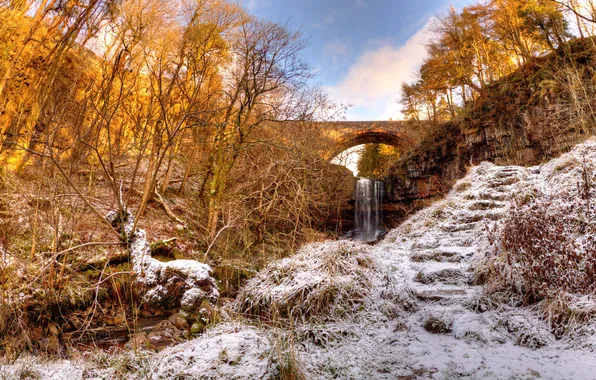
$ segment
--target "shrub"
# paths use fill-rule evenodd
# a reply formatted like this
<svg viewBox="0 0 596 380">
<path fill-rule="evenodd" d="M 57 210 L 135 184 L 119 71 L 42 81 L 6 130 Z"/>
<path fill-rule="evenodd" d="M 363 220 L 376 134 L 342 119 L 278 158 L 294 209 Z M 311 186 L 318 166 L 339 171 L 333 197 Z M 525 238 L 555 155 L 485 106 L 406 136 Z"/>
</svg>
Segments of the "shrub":
<svg viewBox="0 0 596 380">
<path fill-rule="evenodd" d="M 596 240 L 592 234 L 594 227 L 588 220 L 594 216 L 592 211 L 582 207 L 582 202 L 578 202 L 562 207 L 550 201 L 537 200 L 525 206 L 518 206 L 513 208 L 500 233 L 499 245 L 501 264 L 495 267 L 499 275 L 497 279 L 502 281 L 522 296 L 525 303 L 530 304 L 544 299 L 556 297 L 562 291 L 570 293 L 592 294 L 596 289 L 593 279 L 596 274 Z"/>
<path fill-rule="evenodd" d="M 577 300 L 584 296 L 596 296 L 596 284 L 594 280 L 596 273 L 596 227 L 592 221 L 596 215 L 594 211 L 589 205 L 589 200 L 576 197 L 570 202 L 565 202 L 558 198 L 539 197 L 527 203 L 517 202 L 499 231 L 491 231 L 491 240 L 497 253 L 482 269 L 480 273 L 486 278 L 486 292 L 514 304 L 530 305 L 540 303 L 543 315 L 552 327 L 554 333 L 560 336 L 568 332 L 571 325 L 585 323 L 595 315 L 596 308 L 584 308 L 578 311 Z"/>
</svg>

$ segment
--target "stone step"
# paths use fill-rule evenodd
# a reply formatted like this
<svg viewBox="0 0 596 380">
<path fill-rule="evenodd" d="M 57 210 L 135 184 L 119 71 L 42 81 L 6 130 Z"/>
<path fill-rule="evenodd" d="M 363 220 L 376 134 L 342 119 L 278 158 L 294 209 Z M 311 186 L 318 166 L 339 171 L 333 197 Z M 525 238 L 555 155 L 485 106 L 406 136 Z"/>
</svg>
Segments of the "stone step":
<svg viewBox="0 0 596 380">
<path fill-rule="evenodd" d="M 519 167 L 515 166 L 503 166 L 498 169 L 500 173 L 501 172 L 523 172 L 523 169 Z"/>
<path fill-rule="evenodd" d="M 501 179 L 505 179 L 513 177 L 521 177 L 525 174 L 522 170 L 518 169 L 512 169 L 510 170 L 506 169 L 502 169 L 493 176 L 496 178 Z"/>
<path fill-rule="evenodd" d="M 428 262 L 423 265 L 418 265 L 418 271 L 413 280 L 423 284 L 427 284 L 440 283 L 450 285 L 466 285 L 468 281 L 465 270 L 460 265 L 451 263 L 439 262 Z"/>
<path fill-rule="evenodd" d="M 413 262 L 447 262 L 454 263 L 459 262 L 466 258 L 471 257 L 476 251 L 476 247 L 467 247 L 455 245 L 452 246 L 442 245 L 432 249 L 420 250 L 412 252 L 409 259 Z"/>
<path fill-rule="evenodd" d="M 504 186 L 509 186 L 516 183 L 520 181 L 521 180 L 517 177 L 513 176 L 510 177 L 498 179 L 492 179 L 487 181 L 487 185 L 489 188 L 498 189 Z"/>
<path fill-rule="evenodd" d="M 431 261 L 427 262 L 412 262 L 412 268 L 418 271 L 424 271 L 428 273 L 437 272 L 446 269 L 451 269 L 453 270 L 458 269 L 462 269 L 463 265 L 456 263 L 443 262 L 435 261 Z"/>
<path fill-rule="evenodd" d="M 466 195 L 464 199 L 473 200 L 486 200 L 501 201 L 505 201 L 511 198 L 507 192 L 496 192 L 498 191 L 488 192 L 484 191 L 484 192 L 471 193 Z"/>
<path fill-rule="evenodd" d="M 504 211 L 489 211 L 491 212 L 483 211 L 478 212 L 472 212 L 462 213 L 456 216 L 455 220 L 461 224 L 466 224 L 478 222 L 485 220 L 489 220 L 494 221 L 502 219 L 505 214 Z"/>
<path fill-rule="evenodd" d="M 422 284 L 412 284 L 408 290 L 417 298 L 422 301 L 438 302 L 443 303 L 464 302 L 474 296 L 477 292 L 477 287 L 452 285 L 440 285 L 432 284 L 428 285 Z"/>
<path fill-rule="evenodd" d="M 439 240 L 434 236 L 431 238 L 424 238 L 424 237 L 419 239 L 412 244 L 412 249 L 415 250 L 422 250 L 433 249 L 439 246 Z"/>
<path fill-rule="evenodd" d="M 454 263 L 461 262 L 462 258 L 460 254 L 455 254 L 445 255 L 435 251 L 418 251 L 420 252 L 415 252 L 410 255 L 410 260 L 413 262 L 447 262 Z"/>
<path fill-rule="evenodd" d="M 477 222 L 472 222 L 470 223 L 463 223 L 449 224 L 441 226 L 441 230 L 445 232 L 449 232 L 451 233 L 465 231 L 469 231 L 474 230 L 477 226 Z"/>
<path fill-rule="evenodd" d="M 513 195 L 515 189 L 510 185 L 505 184 L 501 184 L 494 188 L 495 191 L 507 195 L 507 199 L 512 199 L 514 194 Z"/>
<path fill-rule="evenodd" d="M 481 211 L 506 208 L 508 205 L 508 203 L 499 201 L 491 200 L 477 200 L 470 203 L 466 208 L 473 211 Z"/>
<path fill-rule="evenodd" d="M 436 252 L 444 256 L 453 255 L 458 255 L 463 258 L 467 258 L 472 256 L 477 250 L 477 247 L 473 246 L 460 246 L 456 245 L 450 246 L 443 245 L 436 248 Z"/>
<path fill-rule="evenodd" d="M 448 233 L 442 233 L 437 235 L 438 241 L 434 248 L 441 248 L 441 247 L 454 249 L 458 249 L 461 247 L 470 247 L 473 243 L 477 241 L 478 235 L 477 230 L 471 230 L 467 231 L 460 231 L 456 234 Z"/>
<path fill-rule="evenodd" d="M 457 249 L 462 248 L 468 248 L 478 240 L 478 233 L 475 228 L 471 228 L 468 230 L 464 230 L 456 231 L 458 233 L 453 233 L 450 231 L 434 231 L 415 240 L 411 245 L 411 250 L 417 252 L 417 251 L 432 250 L 442 247 Z"/>
</svg>

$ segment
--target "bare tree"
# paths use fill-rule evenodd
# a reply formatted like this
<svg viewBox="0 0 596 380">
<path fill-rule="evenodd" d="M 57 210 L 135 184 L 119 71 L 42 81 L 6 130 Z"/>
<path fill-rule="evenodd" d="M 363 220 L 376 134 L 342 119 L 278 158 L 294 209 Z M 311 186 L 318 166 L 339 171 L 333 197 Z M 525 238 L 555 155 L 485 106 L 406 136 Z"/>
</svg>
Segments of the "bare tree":
<svg viewBox="0 0 596 380">
<path fill-rule="evenodd" d="M 233 38 L 232 47 L 232 65 L 226 74 L 224 84 L 223 113 L 219 122 L 215 125 L 214 150 L 209 165 L 210 180 L 208 185 L 209 205 L 208 229 L 211 236 L 215 236 L 217 229 L 223 195 L 226 188 L 228 176 L 241 152 L 250 145 L 252 132 L 266 121 L 287 118 L 294 115 L 295 110 L 300 109 L 293 100 L 302 89 L 306 88 L 306 82 L 311 74 L 309 65 L 301 59 L 300 53 L 307 44 L 298 33 L 288 31 L 285 27 L 268 22 L 245 19 Z"/>
</svg>

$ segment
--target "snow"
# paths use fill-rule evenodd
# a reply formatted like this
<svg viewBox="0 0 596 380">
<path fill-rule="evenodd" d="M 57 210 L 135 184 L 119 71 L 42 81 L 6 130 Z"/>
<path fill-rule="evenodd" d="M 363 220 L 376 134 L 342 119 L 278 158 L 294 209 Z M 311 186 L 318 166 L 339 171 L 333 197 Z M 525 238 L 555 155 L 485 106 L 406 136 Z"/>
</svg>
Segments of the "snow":
<svg viewBox="0 0 596 380">
<path fill-rule="evenodd" d="M 220 296 L 214 279 L 211 275 L 212 270 L 209 265 L 192 260 L 175 260 L 167 262 L 162 262 L 152 257 L 145 230 L 137 229 L 133 234 L 134 219 L 133 214 L 126 210 L 126 218 L 123 228 L 129 239 L 129 248 L 133 270 L 137 274 L 136 281 L 145 292 L 144 298 L 148 303 L 159 304 L 164 300 L 169 298 L 169 293 L 172 287 L 179 287 L 178 282 L 184 280 L 182 287 L 184 292 L 182 296 L 188 306 L 192 297 L 196 303 L 197 289 L 201 289 L 203 297 L 213 302 Z M 106 217 L 113 225 L 120 218 L 116 211 L 112 211 Z"/>
<path fill-rule="evenodd" d="M 82 379 L 84 371 L 84 363 L 73 360 L 44 361 L 33 356 L 27 355 L 19 358 L 16 362 L 9 365 L 0 366 L 0 378 L 6 379 L 15 378 L 20 378 L 24 379 L 29 378 L 33 379 L 38 378 L 44 379 L 61 380 Z"/>
<path fill-rule="evenodd" d="M 271 359 L 274 354 L 269 336 L 264 331 L 244 325 L 225 324 L 212 330 L 199 340 L 187 342 L 177 346 L 169 348 L 161 352 L 160 358 L 153 362 L 152 378 L 175 378 L 184 374 L 190 377 L 197 376 L 208 379 L 239 379 L 260 378 L 267 374 Z"/>
<path fill-rule="evenodd" d="M 184 293 L 181 302 L 181 308 L 191 308 L 200 303 L 202 299 L 206 298 L 207 294 L 203 290 L 196 288 L 191 288 Z"/>
<path fill-rule="evenodd" d="M 272 263 L 248 283 L 236 304 L 237 311 L 244 312 L 255 304 L 266 310 L 274 304 L 293 302 L 305 306 L 304 301 L 334 286 L 340 289 L 334 299 L 335 306 L 344 306 L 351 296 L 357 298 L 356 308 L 340 314 L 335 308 L 313 309 L 305 318 L 281 320 L 284 327 L 238 316 L 208 330 L 203 336 L 155 354 L 147 354 L 146 366 L 127 372 L 129 377 L 164 378 L 267 378 L 276 374 L 279 352 L 293 352 L 307 379 L 395 379 L 400 377 L 422 379 L 593 379 L 596 372 L 596 326 L 590 324 L 577 329 L 574 334 L 557 341 L 535 308 L 489 307 L 481 286 L 470 285 L 475 270 L 493 254 L 487 230 L 494 228 L 509 213 L 510 199 L 531 194 L 572 194 L 582 173 L 581 161 L 596 167 L 596 140 L 589 140 L 569 153 L 540 167 L 499 166 L 483 163 L 471 169 L 446 197 L 414 215 L 374 247 L 347 241 L 332 241 L 305 246 L 294 256 Z M 50 378 L 48 367 L 69 374 L 69 378 L 82 378 L 78 367 L 93 368 L 89 361 L 61 361 L 49 364 L 32 359 L 27 365 L 39 371 L 43 378 Z M 578 294 L 572 301 L 572 309 L 581 312 L 596 309 L 596 300 Z M 431 316 L 443 321 L 448 329 L 441 333 L 432 333 L 424 329 L 424 322 Z M 17 373 L 19 362 L 0 369 L 0 376 Z M 90 372 L 108 377 L 114 374 L 108 369 L 96 368 Z M 421 276 L 429 276 L 434 280 L 423 284 L 419 282 Z M 191 289 L 186 297 L 193 298 L 196 291 Z M 571 197 L 560 202 L 573 202 Z"/>
</svg>

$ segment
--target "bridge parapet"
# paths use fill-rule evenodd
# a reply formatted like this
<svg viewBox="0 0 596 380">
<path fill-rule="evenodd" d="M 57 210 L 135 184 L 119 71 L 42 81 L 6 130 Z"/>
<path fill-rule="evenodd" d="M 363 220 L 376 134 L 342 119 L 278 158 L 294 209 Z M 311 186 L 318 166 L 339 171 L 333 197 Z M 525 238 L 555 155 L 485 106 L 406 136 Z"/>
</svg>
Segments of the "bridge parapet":
<svg viewBox="0 0 596 380">
<path fill-rule="evenodd" d="M 334 122 L 321 122 L 327 131 L 332 131 L 339 132 L 343 134 L 349 134 L 361 131 L 398 132 L 406 133 L 408 129 L 408 122 L 402 121 L 336 121 Z"/>
</svg>

